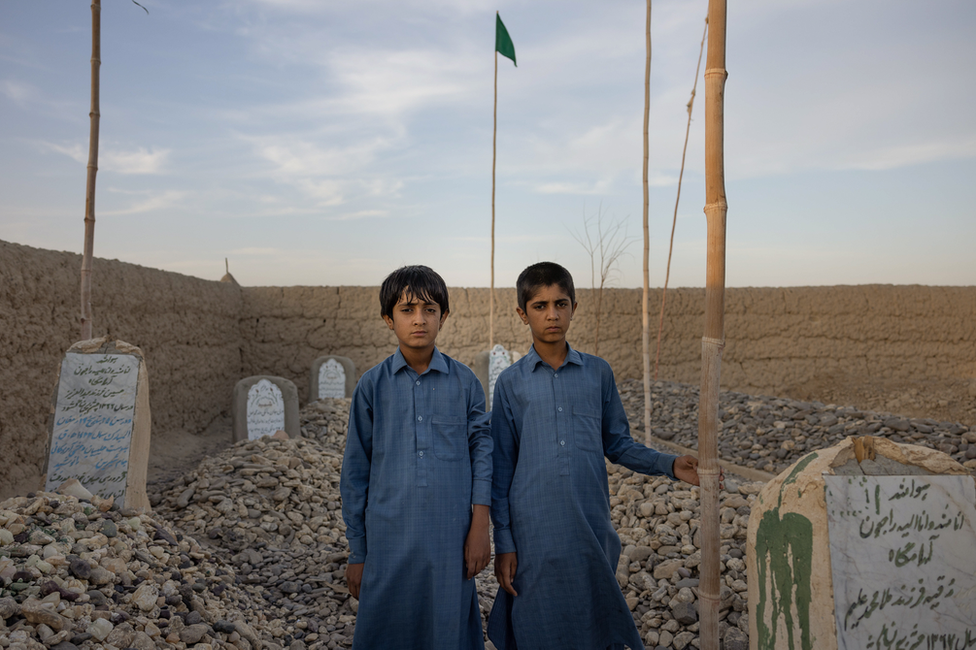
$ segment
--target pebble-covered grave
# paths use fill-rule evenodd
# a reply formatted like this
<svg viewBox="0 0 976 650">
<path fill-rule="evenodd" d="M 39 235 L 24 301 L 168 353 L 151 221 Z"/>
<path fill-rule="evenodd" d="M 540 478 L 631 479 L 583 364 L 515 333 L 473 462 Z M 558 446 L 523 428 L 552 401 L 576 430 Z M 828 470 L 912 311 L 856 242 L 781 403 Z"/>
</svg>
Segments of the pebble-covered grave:
<svg viewBox="0 0 976 650">
<path fill-rule="evenodd" d="M 230 650 L 344 648 L 351 645 L 358 603 L 349 596 L 343 579 L 347 554 L 338 490 L 349 400 L 323 399 L 302 410 L 302 439 L 244 441 L 213 455 L 175 481 L 149 485 L 152 514 L 129 512 L 104 499 L 82 500 L 43 492 L 0 502 L 0 646 L 16 650 L 160 649 Z M 698 648 L 697 588 L 700 553 L 698 488 L 608 465 L 612 516 L 624 546 L 616 574 L 647 648 Z M 720 448 L 724 459 L 742 466 L 778 473 L 807 452 L 833 444 L 844 436 L 870 434 L 941 449 L 971 467 L 976 466 L 976 434 L 961 425 L 903 418 L 814 403 L 723 392 L 720 403 L 723 425 Z M 722 580 L 720 637 L 725 650 L 744 650 L 749 646 L 744 542 L 751 503 L 762 486 L 727 473 L 720 503 Z M 698 395 L 696 387 L 657 381 L 653 386 L 654 436 L 695 448 Z M 623 382 L 619 388 L 637 438 L 642 438 L 643 390 L 641 382 Z M 488 616 L 497 586 L 489 567 L 477 578 L 482 614 Z"/>
</svg>

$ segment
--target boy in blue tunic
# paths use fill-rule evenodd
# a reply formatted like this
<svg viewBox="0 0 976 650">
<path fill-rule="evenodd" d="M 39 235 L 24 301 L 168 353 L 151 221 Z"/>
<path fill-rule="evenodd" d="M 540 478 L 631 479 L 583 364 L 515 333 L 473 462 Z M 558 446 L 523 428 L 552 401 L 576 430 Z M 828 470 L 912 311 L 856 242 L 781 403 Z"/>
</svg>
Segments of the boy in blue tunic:
<svg viewBox="0 0 976 650">
<path fill-rule="evenodd" d="M 498 650 L 600 650 L 644 647 L 615 576 L 621 545 L 610 519 L 608 479 L 604 458 L 646 475 L 665 475 L 698 485 L 697 458 L 659 453 L 633 441 L 610 366 L 603 359 L 571 349 L 565 338 L 577 306 L 572 276 L 560 265 L 544 261 L 526 268 L 517 280 L 518 314 L 531 331 L 533 343 L 529 353 L 499 375 L 495 385 L 491 425 L 494 442 L 492 504 L 495 546 L 495 572 L 500 585 L 488 624 L 488 635 Z"/>
<path fill-rule="evenodd" d="M 381 316 L 398 339 L 398 351 L 362 375 L 353 395 L 340 484 L 342 510 L 350 552 L 346 573 L 350 594 L 360 600 L 353 642 L 354 650 L 483 650 L 484 642 L 474 576 L 487 566 L 490 556 L 488 529 L 491 482 L 491 441 L 482 386 L 470 369 L 440 352 L 435 346 L 436 337 L 449 313 L 448 294 L 443 278 L 426 266 L 412 266 L 399 269 L 386 278 L 380 290 Z"/>
</svg>

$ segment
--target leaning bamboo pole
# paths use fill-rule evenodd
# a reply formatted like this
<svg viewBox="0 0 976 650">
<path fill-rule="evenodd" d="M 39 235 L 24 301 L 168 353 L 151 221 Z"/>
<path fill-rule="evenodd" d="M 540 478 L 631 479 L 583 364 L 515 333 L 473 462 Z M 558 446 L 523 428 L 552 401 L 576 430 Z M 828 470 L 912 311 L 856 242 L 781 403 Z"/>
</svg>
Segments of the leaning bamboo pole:
<svg viewBox="0 0 976 650">
<path fill-rule="evenodd" d="M 644 245 L 643 258 L 642 330 L 643 368 L 644 411 L 645 443 L 650 447 L 651 439 L 650 355 L 649 322 L 649 251 L 650 247 L 649 226 L 649 195 L 648 176 L 649 154 L 649 110 L 651 51 L 651 37 L 650 33 L 652 0 L 647 0 L 645 41 L 646 41 L 645 90 L 643 136 L 643 241 Z"/>
<path fill-rule="evenodd" d="M 494 345 L 494 310 L 495 302 L 494 279 L 495 244 L 495 202 L 496 180 L 497 104 L 498 55 L 497 42 L 494 54 L 494 100 L 493 123 L 493 146 L 492 169 L 491 216 L 491 244 L 490 277 L 489 316 L 489 354 Z"/>
<path fill-rule="evenodd" d="M 701 650 L 718 650 L 720 557 L 719 510 L 720 468 L 718 462 L 718 403 L 722 353 L 724 346 L 725 251 L 727 206 L 724 175 L 724 91 L 727 74 L 725 67 L 726 29 L 726 0 L 709 0 L 708 25 L 708 48 L 705 76 L 705 167 L 707 238 L 705 329 L 702 341 L 702 366 L 699 411 L 699 474 L 701 485 L 701 524 L 702 556 L 700 590 L 700 630 Z"/>
<path fill-rule="evenodd" d="M 95 183 L 97 170 L 99 127 L 100 114 L 99 109 L 100 30 L 100 0 L 93 0 L 91 7 L 92 13 L 91 99 L 89 156 L 87 170 L 84 247 L 81 271 L 81 340 L 92 339 L 91 283 L 95 216 Z"/>
<path fill-rule="evenodd" d="M 663 335 L 663 329 L 667 291 L 669 286 L 670 268 L 673 250 L 673 244 L 676 227 L 676 222 L 679 204 L 688 143 L 694 102 L 696 96 L 697 84 L 707 31 L 708 22 L 706 18 L 694 82 L 687 108 L 688 118 L 677 187 L 676 199 L 673 217 L 665 279 L 662 294 L 654 372 L 654 380 L 658 379 L 660 355 Z"/>
</svg>

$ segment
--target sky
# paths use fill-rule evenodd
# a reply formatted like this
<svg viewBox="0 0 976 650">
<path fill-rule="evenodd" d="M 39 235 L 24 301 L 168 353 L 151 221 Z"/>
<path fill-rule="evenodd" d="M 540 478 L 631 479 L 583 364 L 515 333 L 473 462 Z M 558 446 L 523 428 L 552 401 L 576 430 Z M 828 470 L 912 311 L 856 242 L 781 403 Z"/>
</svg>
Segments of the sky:
<svg viewBox="0 0 976 650">
<path fill-rule="evenodd" d="M 584 234 L 622 245 L 607 286 L 642 286 L 643 212 L 642 174 L 646 3 L 629 0 L 211 0 L 139 0 L 102 0 L 100 128 L 94 255 L 215 280 L 229 270 L 244 286 L 375 285 L 401 264 L 428 264 L 452 286 L 489 286 L 491 276 L 492 160 L 495 10 L 499 10 L 515 46 L 518 65 L 498 57 L 495 286 L 512 286 L 522 267 L 547 259 L 566 265 L 582 289 L 594 282 Z M 976 285 L 976 123 L 974 79 L 976 4 L 970 0 L 743 0 L 729 3 L 725 99 L 725 163 L 728 204 L 727 286 L 793 286 L 873 284 Z M 82 252 L 89 138 L 91 3 L 79 0 L 1 0 L 0 16 L 0 239 L 46 249 Z M 704 287 L 707 230 L 704 207 L 704 83 L 699 79 L 677 212 L 676 197 L 691 93 L 708 9 L 705 0 L 657 0 L 653 3 L 650 126 L 650 285 L 664 286 L 672 221 L 677 213 L 669 287 Z"/>
</svg>

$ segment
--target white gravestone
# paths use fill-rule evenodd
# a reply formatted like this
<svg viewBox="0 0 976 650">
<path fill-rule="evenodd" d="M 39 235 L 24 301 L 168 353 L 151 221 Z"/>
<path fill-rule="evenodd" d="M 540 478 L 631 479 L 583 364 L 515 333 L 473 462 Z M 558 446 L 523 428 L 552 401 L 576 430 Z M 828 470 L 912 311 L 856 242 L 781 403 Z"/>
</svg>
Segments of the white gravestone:
<svg viewBox="0 0 976 650">
<path fill-rule="evenodd" d="M 346 376 L 344 368 L 339 362 L 334 359 L 328 359 L 319 367 L 318 388 L 318 399 L 327 398 L 339 398 L 341 399 L 346 397 Z"/>
<path fill-rule="evenodd" d="M 837 476 L 824 474 L 838 650 L 905 648 L 976 648 L 976 642 L 976 512 L 973 503 L 976 498 L 973 477 L 961 475 L 907 476 Z"/>
<path fill-rule="evenodd" d="M 497 379 L 501 372 L 511 366 L 513 362 L 511 354 L 500 344 L 496 344 L 490 352 L 489 358 L 488 379 L 488 409 L 492 409 L 494 386 Z"/>
<path fill-rule="evenodd" d="M 247 425 L 248 439 L 253 440 L 266 436 L 274 435 L 277 431 L 285 429 L 285 407 L 284 400 L 281 390 L 271 382 L 266 379 L 262 379 L 248 389 L 247 402 Z"/>
<path fill-rule="evenodd" d="M 78 479 L 88 490 L 105 498 L 113 497 L 121 504 L 126 491 L 130 446 L 132 438 L 140 358 L 126 354 L 82 354 L 68 352 L 62 362 L 58 387 L 45 491 L 54 492 L 65 480 Z"/>
</svg>

